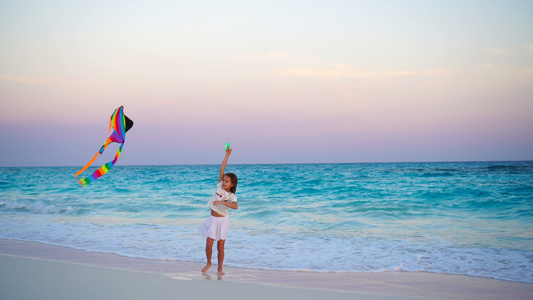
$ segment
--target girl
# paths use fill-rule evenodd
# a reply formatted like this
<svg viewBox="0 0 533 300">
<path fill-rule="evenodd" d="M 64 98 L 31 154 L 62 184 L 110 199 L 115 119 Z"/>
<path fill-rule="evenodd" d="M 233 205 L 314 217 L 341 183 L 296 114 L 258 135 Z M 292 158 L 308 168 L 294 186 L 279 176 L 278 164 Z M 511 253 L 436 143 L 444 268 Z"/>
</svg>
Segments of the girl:
<svg viewBox="0 0 533 300">
<path fill-rule="evenodd" d="M 211 210 L 211 216 L 209 216 L 200 228 L 201 235 L 207 239 L 205 251 L 206 251 L 207 264 L 202 270 L 203 273 L 207 272 L 211 266 L 212 247 L 215 240 L 217 241 L 218 259 L 218 271 L 219 275 L 226 275 L 223 271 L 224 251 L 224 246 L 229 227 L 229 219 L 228 214 L 229 208 L 238 209 L 237 198 L 235 194 L 238 181 L 236 174 L 230 173 L 224 174 L 225 168 L 230 155 L 232 151 L 231 147 L 230 149 L 226 150 L 226 154 L 221 166 L 219 176 L 219 181 L 216 192 L 209 201 L 207 205 Z"/>
</svg>

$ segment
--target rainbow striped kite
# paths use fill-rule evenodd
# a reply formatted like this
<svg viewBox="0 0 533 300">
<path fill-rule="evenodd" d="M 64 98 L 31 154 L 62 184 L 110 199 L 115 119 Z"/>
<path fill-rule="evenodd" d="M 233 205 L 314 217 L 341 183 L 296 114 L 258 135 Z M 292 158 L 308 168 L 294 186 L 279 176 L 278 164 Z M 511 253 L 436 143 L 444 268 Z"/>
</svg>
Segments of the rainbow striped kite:
<svg viewBox="0 0 533 300">
<path fill-rule="evenodd" d="M 121 144 L 113 161 L 107 163 L 94 172 L 92 175 L 87 178 L 83 178 L 78 180 L 81 186 L 85 186 L 96 180 L 105 174 L 114 166 L 120 155 L 125 141 L 125 134 L 133 125 L 133 121 L 124 115 L 124 108 L 122 105 L 112 113 L 110 120 L 109 130 L 108 134 L 111 133 L 105 143 L 89 162 L 79 171 L 75 175 L 75 179 L 92 164 L 99 154 L 102 154 L 103 152 L 110 143 L 116 142 Z M 110 132 L 112 128 L 114 132 Z"/>
</svg>

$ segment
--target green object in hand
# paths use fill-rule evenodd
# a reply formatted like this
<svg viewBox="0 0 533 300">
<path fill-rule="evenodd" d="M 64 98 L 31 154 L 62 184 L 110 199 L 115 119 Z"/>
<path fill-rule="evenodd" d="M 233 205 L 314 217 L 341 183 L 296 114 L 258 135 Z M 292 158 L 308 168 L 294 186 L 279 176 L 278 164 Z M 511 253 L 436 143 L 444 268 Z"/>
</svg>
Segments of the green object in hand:
<svg viewBox="0 0 533 300">
<path fill-rule="evenodd" d="M 226 151 L 230 149 L 230 143 L 225 143 L 225 149 Z"/>
</svg>

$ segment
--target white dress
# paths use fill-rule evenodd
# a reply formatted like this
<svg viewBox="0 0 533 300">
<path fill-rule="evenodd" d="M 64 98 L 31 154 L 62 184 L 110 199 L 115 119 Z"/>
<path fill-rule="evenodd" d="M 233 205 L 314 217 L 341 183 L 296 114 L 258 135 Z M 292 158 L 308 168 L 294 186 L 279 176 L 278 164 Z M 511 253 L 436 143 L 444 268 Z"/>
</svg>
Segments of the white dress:
<svg viewBox="0 0 533 300">
<path fill-rule="evenodd" d="M 229 227 L 229 207 L 222 205 L 214 205 L 213 202 L 219 200 L 217 201 L 237 202 L 237 198 L 234 193 L 230 193 L 226 191 L 222 188 L 222 182 L 217 183 L 217 191 L 211 198 L 207 204 L 208 207 L 224 217 L 217 217 L 210 215 L 200 227 L 200 232 L 204 238 L 210 238 L 216 241 L 220 240 L 224 240 L 227 238 Z"/>
</svg>

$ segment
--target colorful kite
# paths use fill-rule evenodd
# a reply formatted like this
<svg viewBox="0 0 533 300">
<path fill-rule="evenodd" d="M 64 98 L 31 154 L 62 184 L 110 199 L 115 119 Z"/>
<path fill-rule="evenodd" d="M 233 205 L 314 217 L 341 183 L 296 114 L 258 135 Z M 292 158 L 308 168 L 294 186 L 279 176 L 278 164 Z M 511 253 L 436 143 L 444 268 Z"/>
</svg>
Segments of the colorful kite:
<svg viewBox="0 0 533 300">
<path fill-rule="evenodd" d="M 105 174 L 114 166 L 120 155 L 125 141 L 125 134 L 133 125 L 133 121 L 124 115 L 124 108 L 122 105 L 112 113 L 110 120 L 109 130 L 108 134 L 111 133 L 103 146 L 100 149 L 94 156 L 80 171 L 75 174 L 75 179 L 92 164 L 99 154 L 102 154 L 103 152 L 110 143 L 116 142 L 121 144 L 113 161 L 107 163 L 94 172 L 92 175 L 87 178 L 83 178 L 78 180 L 81 186 L 85 186 L 96 180 Z M 110 129 L 113 129 L 112 134 Z"/>
</svg>

